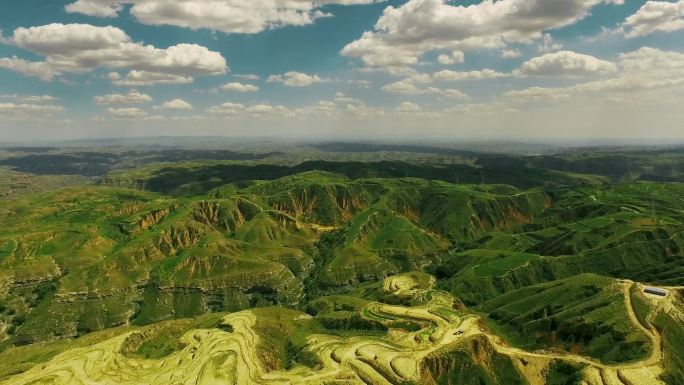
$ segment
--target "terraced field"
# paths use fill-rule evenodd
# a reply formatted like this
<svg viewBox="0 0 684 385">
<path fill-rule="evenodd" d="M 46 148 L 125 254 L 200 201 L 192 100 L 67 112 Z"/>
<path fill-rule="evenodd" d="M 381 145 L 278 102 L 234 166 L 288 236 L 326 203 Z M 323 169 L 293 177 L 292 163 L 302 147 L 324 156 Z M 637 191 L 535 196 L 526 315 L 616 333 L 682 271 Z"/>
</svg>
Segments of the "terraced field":
<svg viewBox="0 0 684 385">
<path fill-rule="evenodd" d="M 264 371 L 257 352 L 262 337 L 255 329 L 257 315 L 250 309 L 224 316 L 216 328 L 190 330 L 179 339 L 182 349 L 160 359 L 145 359 L 129 356 L 125 353 L 144 343 L 147 334 L 145 328 L 129 332 L 89 347 L 68 350 L 50 361 L 2 383 L 8 385 L 41 384 L 80 384 L 103 383 L 132 384 L 310 384 L 333 383 L 362 384 L 397 384 L 434 382 L 433 374 L 426 367 L 426 361 L 448 356 L 451 350 L 475 341 L 481 343 L 480 349 L 488 349 L 503 356 L 527 378 L 532 383 L 542 384 L 550 364 L 560 362 L 582 366 L 581 375 L 586 384 L 660 384 L 661 338 L 653 327 L 638 326 L 653 342 L 652 352 L 646 359 L 619 365 L 608 365 L 579 355 L 545 351 L 531 352 L 511 347 L 485 329 L 479 317 L 454 310 L 454 298 L 447 293 L 425 287 L 411 274 L 385 278 L 382 290 L 386 294 L 423 303 L 410 307 L 371 302 L 362 309 L 361 316 L 387 324 L 403 321 L 420 325 L 418 330 L 411 332 L 399 328 L 390 330 L 383 338 L 368 336 L 343 336 L 314 332 L 307 336 L 304 349 L 319 361 L 315 368 L 298 365 L 288 370 Z M 629 292 L 632 282 L 623 283 L 626 304 L 633 322 L 638 322 L 633 314 Z M 303 313 L 293 317 L 293 322 L 311 316 Z"/>
</svg>

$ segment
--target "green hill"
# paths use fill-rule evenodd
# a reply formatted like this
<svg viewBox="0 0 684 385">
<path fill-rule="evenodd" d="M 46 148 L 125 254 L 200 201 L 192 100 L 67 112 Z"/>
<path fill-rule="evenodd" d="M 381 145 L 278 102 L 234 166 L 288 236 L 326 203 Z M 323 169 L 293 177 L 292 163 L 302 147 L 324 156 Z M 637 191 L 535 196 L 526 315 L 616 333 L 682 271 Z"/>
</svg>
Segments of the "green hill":
<svg viewBox="0 0 684 385">
<path fill-rule="evenodd" d="M 343 367 L 348 383 L 382 383 L 471 384 L 559 383 L 592 376 L 597 371 L 633 378 L 654 373 L 677 382 L 683 369 L 678 347 L 681 319 L 674 309 L 681 299 L 659 305 L 653 299 L 630 296 L 631 281 L 671 287 L 684 285 L 684 184 L 640 182 L 611 185 L 562 172 L 516 173 L 471 166 L 453 167 L 395 162 L 362 163 L 310 162 L 292 166 L 206 164 L 159 165 L 109 174 L 102 183 L 20 196 L 1 201 L 0 224 L 0 354 L 9 364 L 0 367 L 0 378 L 24 371 L 32 376 L 40 362 L 58 371 L 89 341 L 112 362 L 151 359 L 170 373 L 181 367 L 170 363 L 187 355 L 217 354 L 233 363 L 246 359 L 254 375 L 293 379 L 323 369 Z M 230 360 L 215 352 L 207 337 L 239 348 Z M 662 337 L 663 364 L 652 362 L 655 334 Z M 643 361 L 649 372 L 631 372 Z M 125 377 L 143 367 L 132 363 Z M 490 184 L 481 184 L 483 169 Z M 641 327 L 635 323 L 631 314 L 637 313 Z"/>
</svg>

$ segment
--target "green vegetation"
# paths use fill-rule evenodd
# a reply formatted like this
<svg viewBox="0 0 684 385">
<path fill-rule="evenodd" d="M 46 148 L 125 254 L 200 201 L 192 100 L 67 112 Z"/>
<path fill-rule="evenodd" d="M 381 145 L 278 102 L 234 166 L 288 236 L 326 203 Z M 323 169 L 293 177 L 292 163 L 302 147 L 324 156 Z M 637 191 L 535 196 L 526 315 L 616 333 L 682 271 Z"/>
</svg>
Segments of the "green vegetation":
<svg viewBox="0 0 684 385">
<path fill-rule="evenodd" d="M 148 359 L 157 359 L 168 356 L 174 352 L 181 350 L 183 346 L 174 336 L 166 334 L 161 334 L 153 338 L 148 340 L 141 344 L 136 353 Z"/>
<path fill-rule="evenodd" d="M 0 200 L 41 192 L 56 190 L 62 188 L 86 184 L 90 181 L 87 177 L 75 175 L 39 175 L 15 171 L 5 167 L 0 166 Z"/>
<path fill-rule="evenodd" d="M 555 361 L 550 365 L 546 380 L 546 385 L 580 385 L 582 382 L 581 368 L 561 361 Z"/>
<path fill-rule="evenodd" d="M 638 320 L 643 327 L 648 329 L 650 324 L 649 318 L 652 313 L 651 305 L 649 304 L 647 299 L 644 296 L 639 290 L 639 288 L 635 285 L 630 289 L 630 293 L 631 301 L 635 314 Z"/>
<path fill-rule="evenodd" d="M 498 353 L 490 347 L 485 339 L 474 339 L 458 346 L 447 354 L 428 358 L 425 364 L 430 374 L 429 379 L 438 385 L 457 384 L 469 385 L 492 384 L 501 384 L 522 385 L 527 383 L 524 377 L 517 371 L 509 357 Z M 486 367 L 482 365 L 483 361 L 487 363 Z"/>
<path fill-rule="evenodd" d="M 646 337 L 630 321 L 627 315 L 621 290 L 613 279 L 592 275 L 579 275 L 574 277 L 511 291 L 487 302 L 482 308 L 492 321 L 504 326 L 503 330 L 513 335 L 514 340 L 519 340 L 524 336 L 529 336 L 533 347 L 558 346 L 565 350 L 598 358 L 605 362 L 621 362 L 643 358 L 651 348 Z"/>
<path fill-rule="evenodd" d="M 524 266 L 530 262 L 540 259 L 540 257 L 536 255 L 521 253 L 515 253 L 507 254 L 504 253 L 500 254 L 492 260 L 487 260 L 473 267 L 473 273 L 478 277 L 484 278 L 493 276 L 498 277 L 504 276 L 511 271 Z"/>
<path fill-rule="evenodd" d="M 543 156 L 491 155 L 446 149 L 428 155 L 423 146 L 376 148 L 333 145 L 307 148 L 312 160 L 267 146 L 253 154 L 239 152 L 165 151 L 124 155 L 119 149 L 93 153 L 54 149 L 36 153 L 10 151 L 0 175 L 28 178 L 25 191 L 9 188 L 0 205 L 0 381 L 10 381 L 45 367 L 58 369 L 62 359 L 79 361 L 79 349 L 93 347 L 113 362 L 149 362 L 174 372 L 196 353 L 206 367 L 244 363 L 252 378 L 303 378 L 318 370 L 355 383 L 484 384 L 592 384 L 595 376 L 622 376 L 635 383 L 655 373 L 668 385 L 684 382 L 681 299 L 675 287 L 684 286 L 684 186 L 678 165 L 683 157 L 679 151 L 621 153 L 607 150 L 590 157 L 576 152 Z M 672 295 L 662 300 L 644 296 L 634 282 L 671 288 Z M 94 185 L 81 175 L 101 175 L 116 167 Z M 216 373 L 237 378 L 246 374 L 238 370 Z M 44 156 L 58 163 L 49 167 L 40 164 Z M 351 149 L 364 154 L 357 163 Z M 630 164 L 626 170 L 614 157 Z M 124 162 L 141 166 L 124 169 Z M 58 172 L 76 175 L 62 178 Z"/>
<path fill-rule="evenodd" d="M 664 370 L 661 379 L 668 385 L 684 383 L 684 316 L 682 298 L 678 296 L 674 301 L 674 309 L 667 311 L 661 311 L 654 319 L 653 323 L 663 337 L 664 362 L 663 366 Z"/>
</svg>

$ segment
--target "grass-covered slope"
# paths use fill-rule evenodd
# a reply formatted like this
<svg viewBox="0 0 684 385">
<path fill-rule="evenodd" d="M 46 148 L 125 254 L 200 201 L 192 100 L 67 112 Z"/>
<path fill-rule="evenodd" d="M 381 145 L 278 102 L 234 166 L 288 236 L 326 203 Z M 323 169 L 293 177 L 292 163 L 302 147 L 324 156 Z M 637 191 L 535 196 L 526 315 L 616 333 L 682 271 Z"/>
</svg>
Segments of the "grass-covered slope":
<svg viewBox="0 0 684 385">
<path fill-rule="evenodd" d="M 181 198 L 134 190 L 93 186 L 44 194 L 10 201 L 0 221 L 0 272 L 4 283 L 6 315 L 5 339 L 13 343 L 28 343 L 51 338 L 68 337 L 128 323 L 147 324 L 177 317 L 190 317 L 210 312 L 235 310 L 269 305 L 299 306 L 307 293 L 344 291 L 363 282 L 376 281 L 398 272 L 420 269 L 433 263 L 452 246 L 494 230 L 503 231 L 524 224 L 551 204 L 551 198 L 542 191 L 522 192 L 507 186 L 466 186 L 415 179 L 368 179 L 352 180 L 337 174 L 311 172 L 276 180 L 226 185 L 202 196 Z"/>
<path fill-rule="evenodd" d="M 15 171 L 4 167 L 0 166 L 0 200 L 8 199 L 40 192 L 50 191 L 72 186 L 83 185 L 91 181 L 84 176 L 68 175 L 39 175 Z"/>
<path fill-rule="evenodd" d="M 510 291 L 485 303 L 482 308 L 499 330 L 510 336 L 511 340 L 528 347 L 554 347 L 598 358 L 605 362 L 622 362 L 642 358 L 652 349 L 646 336 L 630 321 L 624 298 L 623 285 L 612 279 L 588 274 L 584 274 L 570 278 Z"/>
<path fill-rule="evenodd" d="M 431 268 L 442 280 L 442 285 L 460 296 L 467 304 L 478 305 L 509 290 L 571 277 L 584 272 L 664 285 L 682 285 L 684 274 L 684 225 L 683 201 L 684 185 L 638 183 L 604 188 L 585 188 L 551 192 L 555 202 L 523 226 L 519 226 L 513 231 L 492 231 L 472 243 L 467 250 L 444 255 L 441 262 Z"/>
</svg>

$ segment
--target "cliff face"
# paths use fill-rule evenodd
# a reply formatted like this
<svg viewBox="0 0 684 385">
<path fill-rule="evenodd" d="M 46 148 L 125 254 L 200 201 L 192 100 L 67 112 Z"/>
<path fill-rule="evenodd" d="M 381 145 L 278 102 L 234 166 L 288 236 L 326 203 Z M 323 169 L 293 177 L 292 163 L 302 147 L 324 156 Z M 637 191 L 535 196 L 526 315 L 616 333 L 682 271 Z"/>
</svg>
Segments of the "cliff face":
<svg viewBox="0 0 684 385">
<path fill-rule="evenodd" d="M 298 186 L 292 189 L 287 189 L 285 193 L 276 194 L 268 199 L 269 203 L 274 209 L 285 212 L 305 222 L 319 224 L 323 226 L 340 226 L 348 221 L 361 210 L 370 204 L 371 198 L 369 191 L 362 186 L 357 184 L 348 185 L 336 184 L 326 185 Z"/>
<path fill-rule="evenodd" d="M 250 221 L 263 210 L 253 203 L 245 199 L 237 198 L 233 200 L 222 200 L 202 201 L 197 203 L 192 213 L 192 218 L 196 221 L 206 225 L 216 227 L 221 230 L 227 232 L 234 232 L 245 223 Z"/>
<path fill-rule="evenodd" d="M 146 215 L 137 221 L 137 225 L 134 232 L 139 232 L 144 231 L 160 223 L 165 217 L 169 215 L 173 208 L 168 208 L 154 211 Z"/>
</svg>

